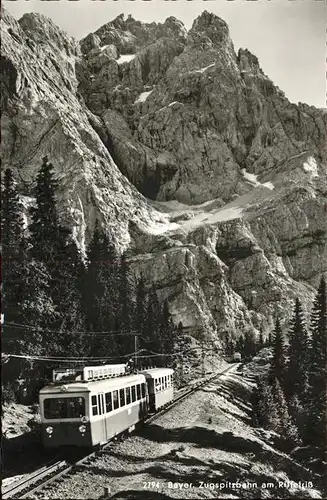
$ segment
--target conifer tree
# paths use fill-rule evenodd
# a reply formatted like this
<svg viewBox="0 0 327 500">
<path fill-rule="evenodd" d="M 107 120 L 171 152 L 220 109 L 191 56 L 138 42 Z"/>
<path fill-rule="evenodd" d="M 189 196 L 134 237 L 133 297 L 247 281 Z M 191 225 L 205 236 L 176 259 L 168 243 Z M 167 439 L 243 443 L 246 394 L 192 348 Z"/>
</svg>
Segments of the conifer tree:
<svg viewBox="0 0 327 500">
<path fill-rule="evenodd" d="M 118 257 L 108 237 L 102 230 L 97 221 L 92 239 L 87 251 L 88 265 L 84 279 L 83 302 L 86 313 L 86 320 L 87 330 L 91 332 L 110 332 L 101 337 L 95 336 L 92 343 L 92 351 L 93 355 L 106 356 L 117 356 L 117 343 L 114 335 L 117 325 L 117 312 L 118 308 L 117 303 L 117 279 Z"/>
<path fill-rule="evenodd" d="M 73 332 L 83 329 L 81 296 L 78 284 L 82 263 L 74 241 L 69 241 L 69 230 L 60 225 L 56 204 L 56 192 L 58 185 L 54 178 L 53 166 L 45 156 L 40 170 L 37 176 L 35 192 L 36 200 L 36 206 L 31 209 L 32 221 L 29 228 L 30 234 L 31 254 L 35 261 L 44 266 L 49 276 L 49 284 L 48 293 L 54 305 L 56 314 L 52 315 L 43 314 L 43 322 L 46 327 L 57 331 L 48 345 L 48 354 L 60 355 L 64 353 L 70 355 L 75 355 L 79 353 L 83 343 L 80 337 Z"/>
<path fill-rule="evenodd" d="M 260 389 L 261 393 L 261 398 L 259 402 L 259 410 L 258 412 L 261 417 L 261 421 L 263 425 L 263 427 L 269 429 L 277 431 L 278 423 L 278 415 L 273 395 L 272 388 L 268 383 L 267 379 L 263 379 L 261 383 Z"/>
<path fill-rule="evenodd" d="M 5 317 L 3 344 L 4 350 L 16 354 L 48 354 L 48 347 L 53 343 L 53 337 L 47 340 L 47 333 L 43 331 L 49 326 L 49 319 L 53 320 L 56 316 L 55 310 L 50 295 L 51 286 L 49 273 L 43 263 L 30 258 L 27 242 L 25 236 L 22 215 L 22 210 L 12 173 L 9 169 L 5 172 L 4 181 L 1 225 L 2 229 L 2 247 L 4 259 L 3 272 L 3 296 L 2 307 Z M 12 378 L 16 380 L 20 377 L 31 379 L 30 386 L 31 390 L 39 376 L 40 366 L 32 367 L 29 361 L 10 360 L 5 366 L 3 372 L 3 379 L 9 380 Z M 10 325 L 11 321 L 24 326 L 16 327 Z M 33 369 L 33 378 L 31 378 L 31 369 Z"/>
<path fill-rule="evenodd" d="M 291 398 L 288 404 L 289 412 L 291 418 L 298 429 L 299 435 L 302 439 L 305 437 L 305 429 L 307 417 L 305 406 L 305 404 L 296 393 Z"/>
<path fill-rule="evenodd" d="M 243 350 L 245 359 L 246 358 L 250 358 L 254 355 L 256 351 L 256 347 L 255 340 L 253 333 L 250 331 L 246 331 L 245 333 L 244 342 L 244 346 Z"/>
<path fill-rule="evenodd" d="M 177 340 L 178 340 L 176 327 L 174 325 L 171 316 L 169 312 L 169 307 L 168 302 L 169 301 L 165 300 L 162 306 L 160 317 L 160 322 L 161 344 L 162 352 L 167 355 L 165 362 L 171 363 L 172 359 L 171 358 L 177 349 Z"/>
<path fill-rule="evenodd" d="M 148 294 L 147 302 L 146 321 L 146 325 L 143 337 L 143 347 L 148 350 L 155 352 L 161 352 L 162 348 L 161 329 L 161 317 L 160 319 L 161 310 L 156 291 L 153 286 Z"/>
<path fill-rule="evenodd" d="M 4 316 L 5 321 L 3 329 L 2 348 L 5 353 L 10 353 L 19 355 L 23 352 L 23 348 L 22 344 L 25 336 L 25 331 L 11 323 L 20 324 L 25 322 L 22 313 L 22 306 L 26 292 L 26 285 L 27 249 L 22 216 L 22 207 L 19 198 L 16 184 L 11 169 L 6 169 L 4 176 L 4 180 L 2 188 L 1 221 L 2 251 L 2 290 L 1 311 Z M 16 359 L 12 359 L 4 365 L 2 372 L 4 388 L 5 389 L 17 380 L 22 369 L 22 362 Z"/>
<path fill-rule="evenodd" d="M 74 241 L 70 241 L 65 248 L 65 264 L 62 269 L 61 275 L 57 277 L 57 289 L 60 294 L 56 298 L 55 304 L 60 315 L 60 320 L 58 321 L 60 333 L 57 340 L 59 346 L 58 351 L 67 356 L 85 356 L 89 353 L 87 349 L 88 343 L 80 332 L 86 330 L 86 318 L 83 306 L 81 280 L 84 273 L 84 265 L 76 245 Z"/>
<path fill-rule="evenodd" d="M 273 357 L 271 363 L 270 371 L 269 376 L 269 382 L 272 383 L 276 377 L 282 387 L 285 387 L 286 360 L 285 355 L 285 348 L 283 334 L 279 318 L 277 318 L 274 332 L 273 349 Z"/>
<path fill-rule="evenodd" d="M 282 437 L 284 441 L 287 448 L 293 448 L 300 443 L 300 440 L 296 426 L 289 415 L 288 408 L 284 394 L 279 380 L 275 377 L 272 387 L 273 401 L 277 412 L 278 418 L 276 425 L 275 431 L 279 433 Z"/>
<path fill-rule="evenodd" d="M 263 399 L 264 389 L 264 382 L 261 377 L 257 377 L 256 382 L 256 386 L 253 390 L 251 395 L 250 402 L 252 406 L 252 425 L 256 427 L 264 427 L 265 424 Z"/>
<path fill-rule="evenodd" d="M 258 350 L 261 350 L 264 346 L 265 343 L 264 342 L 263 335 L 261 331 L 260 331 L 258 343 Z"/>
<path fill-rule="evenodd" d="M 225 349 L 225 355 L 228 356 L 232 356 L 235 351 L 235 347 L 234 342 L 229 333 L 227 332 L 225 335 L 224 339 Z"/>
<path fill-rule="evenodd" d="M 145 343 L 148 329 L 147 324 L 147 295 L 145 287 L 145 283 L 142 275 L 137 284 L 136 289 L 136 296 L 135 315 L 134 319 L 135 329 L 139 336 L 138 348 L 144 348 Z"/>
<path fill-rule="evenodd" d="M 302 307 L 298 297 L 295 302 L 293 317 L 291 321 L 289 336 L 288 358 L 286 390 L 289 398 L 296 394 L 300 398 L 303 400 L 306 396 L 308 384 L 308 340 L 306 328 L 304 322 Z"/>
<path fill-rule="evenodd" d="M 31 234 L 32 254 L 37 260 L 51 266 L 59 260 L 62 255 L 66 239 L 69 233 L 60 225 L 57 212 L 55 196 L 58 185 L 54 178 L 53 165 L 48 162 L 48 158 L 44 156 L 41 168 L 37 176 L 35 192 L 36 202 L 36 206 L 30 209 L 32 220 L 29 229 Z"/>
<path fill-rule="evenodd" d="M 242 357 L 244 356 L 244 338 L 242 334 L 241 334 L 239 338 L 237 339 L 236 344 L 236 351 L 241 353 Z"/>
<path fill-rule="evenodd" d="M 20 203 L 16 185 L 11 170 L 7 169 L 4 176 L 4 184 L 2 194 L 1 217 L 2 253 L 2 313 L 4 314 L 6 322 L 20 322 L 20 317 L 19 306 L 24 296 L 24 268 L 26 267 L 27 249 L 22 216 L 22 207 Z"/>
<path fill-rule="evenodd" d="M 326 392 L 327 352 L 327 325 L 326 284 L 326 280 L 322 276 L 312 308 L 310 328 L 311 338 L 309 353 L 309 387 L 307 404 L 308 416 L 306 430 L 306 441 L 323 449 L 326 449 L 327 445 L 326 426 L 327 428 L 326 415 L 326 406 L 327 396 Z"/>
<path fill-rule="evenodd" d="M 118 274 L 117 278 L 118 292 L 118 329 L 125 334 L 120 337 L 119 347 L 121 354 L 127 354 L 133 352 L 134 348 L 134 337 L 129 333 L 134 329 L 133 320 L 134 314 L 133 291 L 133 285 L 128 266 L 125 253 L 121 257 L 120 264 L 118 264 Z"/>
</svg>

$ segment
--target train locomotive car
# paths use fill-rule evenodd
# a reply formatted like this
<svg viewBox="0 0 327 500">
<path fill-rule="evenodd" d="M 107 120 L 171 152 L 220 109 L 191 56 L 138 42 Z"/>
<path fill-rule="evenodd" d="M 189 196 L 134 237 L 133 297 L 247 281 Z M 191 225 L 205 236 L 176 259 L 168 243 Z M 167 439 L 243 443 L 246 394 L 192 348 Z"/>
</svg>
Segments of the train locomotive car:
<svg viewBox="0 0 327 500">
<path fill-rule="evenodd" d="M 106 379 L 77 381 L 61 385 L 56 384 L 42 388 L 39 395 L 42 432 L 42 440 L 45 447 L 58 447 L 67 446 L 92 447 L 106 443 L 113 437 L 128 429 L 132 428 L 145 417 L 148 411 L 148 399 L 146 377 L 142 374 L 135 374 Z"/>
<path fill-rule="evenodd" d="M 169 368 L 153 368 L 155 369 L 144 370 L 140 372 L 145 376 L 147 384 L 148 392 L 148 396 L 149 412 L 155 412 L 168 404 L 172 401 L 174 396 L 173 385 L 173 378 L 174 370 Z"/>
</svg>

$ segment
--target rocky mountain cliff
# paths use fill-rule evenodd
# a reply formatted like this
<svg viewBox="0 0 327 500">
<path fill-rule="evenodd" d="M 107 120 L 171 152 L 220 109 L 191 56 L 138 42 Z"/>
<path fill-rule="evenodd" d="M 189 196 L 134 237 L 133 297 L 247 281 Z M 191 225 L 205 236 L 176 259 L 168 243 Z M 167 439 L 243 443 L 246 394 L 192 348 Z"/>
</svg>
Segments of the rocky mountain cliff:
<svg viewBox="0 0 327 500">
<path fill-rule="evenodd" d="M 129 249 L 131 269 L 136 276 L 144 275 L 147 283 L 154 283 L 161 298 L 168 298 L 174 320 L 188 326 L 204 327 L 208 335 L 229 331 L 237 334 L 247 329 L 269 328 L 277 311 L 286 321 L 290 312 L 287 305 L 297 295 L 307 308 L 310 304 L 314 286 L 327 267 L 326 233 L 327 229 L 327 113 L 307 105 L 290 103 L 283 93 L 263 72 L 256 57 L 247 50 L 234 51 L 227 24 L 216 16 L 205 11 L 196 19 L 188 32 L 180 21 L 170 16 L 163 24 L 146 24 L 121 15 L 79 42 L 72 40 L 49 19 L 38 14 L 26 14 L 17 22 L 5 11 L 2 16 L 2 98 L 2 148 L 3 166 L 12 168 L 16 173 L 24 201 L 29 202 L 36 173 L 44 155 L 48 155 L 55 167 L 60 185 L 58 200 L 62 219 L 70 228 L 83 251 L 92 233 L 96 217 L 110 234 L 120 250 Z"/>
</svg>

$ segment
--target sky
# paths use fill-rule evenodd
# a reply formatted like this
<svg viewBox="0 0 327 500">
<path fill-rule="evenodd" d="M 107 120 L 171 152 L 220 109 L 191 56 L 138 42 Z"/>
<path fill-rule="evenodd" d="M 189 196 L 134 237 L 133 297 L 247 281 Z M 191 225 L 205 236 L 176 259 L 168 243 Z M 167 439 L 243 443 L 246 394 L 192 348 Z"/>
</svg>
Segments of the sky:
<svg viewBox="0 0 327 500">
<path fill-rule="evenodd" d="M 205 10 L 216 14 L 228 23 L 235 48 L 247 48 L 257 56 L 263 70 L 285 93 L 292 102 L 303 102 L 319 107 L 326 107 L 326 41 L 327 9 L 325 0 L 109 0 L 4 0 L 3 5 L 18 20 L 25 12 L 38 12 L 46 15 L 71 36 L 80 39 L 122 13 L 131 14 L 136 19 L 147 22 L 163 22 L 168 16 L 174 16 L 182 21 L 189 30 L 194 19 Z"/>
</svg>

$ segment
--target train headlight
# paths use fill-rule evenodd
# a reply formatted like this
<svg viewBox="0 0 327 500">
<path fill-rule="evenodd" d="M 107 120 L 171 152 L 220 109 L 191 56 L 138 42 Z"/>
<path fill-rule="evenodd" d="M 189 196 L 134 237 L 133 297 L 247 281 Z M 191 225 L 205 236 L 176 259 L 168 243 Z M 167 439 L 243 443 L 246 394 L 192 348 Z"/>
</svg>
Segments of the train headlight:
<svg viewBox="0 0 327 500">
<path fill-rule="evenodd" d="M 49 426 L 46 428 L 46 431 L 50 436 L 53 432 L 53 427 Z"/>
<path fill-rule="evenodd" d="M 85 433 L 86 429 L 86 426 L 85 425 L 81 425 L 80 427 L 79 425 L 79 430 L 81 433 Z"/>
</svg>

